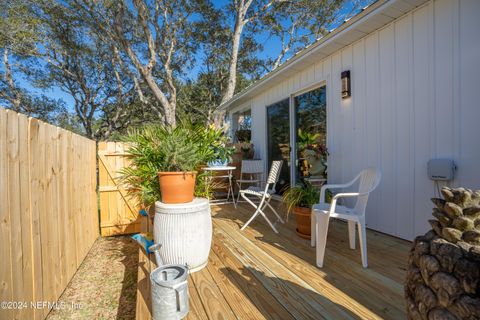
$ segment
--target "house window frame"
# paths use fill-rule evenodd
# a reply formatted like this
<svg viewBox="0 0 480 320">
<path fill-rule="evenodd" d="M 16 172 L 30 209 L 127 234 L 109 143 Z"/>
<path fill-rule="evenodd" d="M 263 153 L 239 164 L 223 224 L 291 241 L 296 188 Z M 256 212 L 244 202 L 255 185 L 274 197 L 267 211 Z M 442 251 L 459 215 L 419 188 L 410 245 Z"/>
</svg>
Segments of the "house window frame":
<svg viewBox="0 0 480 320">
<path fill-rule="evenodd" d="M 231 124 L 229 129 L 230 133 L 231 140 L 233 143 L 237 143 L 239 141 L 237 141 L 235 133 L 239 128 L 238 117 L 236 120 L 235 117 L 236 113 L 238 116 L 247 112 L 248 111 L 250 111 L 250 117 L 252 117 L 252 106 L 253 105 L 249 104 L 234 109 L 229 112 Z M 252 127 L 252 122 L 251 125 Z"/>
</svg>

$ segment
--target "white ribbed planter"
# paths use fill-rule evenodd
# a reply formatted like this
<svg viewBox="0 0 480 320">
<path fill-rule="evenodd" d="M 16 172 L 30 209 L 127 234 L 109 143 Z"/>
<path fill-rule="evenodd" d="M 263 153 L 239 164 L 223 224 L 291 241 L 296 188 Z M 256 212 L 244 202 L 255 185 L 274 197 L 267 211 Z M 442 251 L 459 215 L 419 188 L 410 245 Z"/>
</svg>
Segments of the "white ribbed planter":
<svg viewBox="0 0 480 320">
<path fill-rule="evenodd" d="M 163 245 L 160 251 L 161 256 L 165 264 L 187 264 L 189 268 L 189 272 L 194 272 L 199 270 L 206 266 L 210 250 L 212 237 L 212 225 L 209 200 L 204 198 L 195 198 L 192 202 L 180 204 L 167 204 L 160 202 L 156 202 L 155 207 L 154 230 L 154 237 L 155 243 L 159 243 Z"/>
</svg>

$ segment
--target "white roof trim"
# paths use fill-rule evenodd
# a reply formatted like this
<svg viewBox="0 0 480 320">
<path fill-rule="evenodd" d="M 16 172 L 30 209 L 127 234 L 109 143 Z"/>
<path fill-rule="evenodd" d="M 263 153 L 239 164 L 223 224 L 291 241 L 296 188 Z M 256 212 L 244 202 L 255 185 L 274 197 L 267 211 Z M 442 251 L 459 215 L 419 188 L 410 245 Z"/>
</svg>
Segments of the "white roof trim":
<svg viewBox="0 0 480 320">
<path fill-rule="evenodd" d="M 230 109 L 242 103 L 253 97 L 266 88 L 275 85 L 275 80 L 278 82 L 288 77 L 288 74 L 302 68 L 306 65 L 322 59 L 360 39 L 374 31 L 384 26 L 430 0 L 377 0 L 376 2 L 364 8 L 358 14 L 347 20 L 341 25 L 313 43 L 286 60 L 282 65 L 268 73 L 263 77 L 236 95 L 231 99 L 219 107 L 221 110 Z"/>
</svg>

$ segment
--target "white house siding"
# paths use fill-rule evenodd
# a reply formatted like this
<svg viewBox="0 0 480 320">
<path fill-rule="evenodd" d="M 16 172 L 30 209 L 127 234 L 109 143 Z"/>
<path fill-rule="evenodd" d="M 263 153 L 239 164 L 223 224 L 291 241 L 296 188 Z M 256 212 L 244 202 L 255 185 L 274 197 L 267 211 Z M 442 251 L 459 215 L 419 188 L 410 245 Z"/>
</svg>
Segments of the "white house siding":
<svg viewBox="0 0 480 320">
<path fill-rule="evenodd" d="M 329 157 L 329 182 L 334 183 L 349 180 L 364 167 L 375 166 L 380 167 L 384 175 L 381 184 L 372 195 L 368 205 L 367 223 L 370 228 L 410 240 L 427 230 L 432 206 L 429 200 L 433 195 L 434 185 L 427 177 L 426 164 L 429 159 L 439 157 L 453 158 L 459 168 L 452 186 L 480 187 L 480 0 L 434 0 L 412 11 L 379 30 L 306 68 L 243 105 L 252 107 L 252 138 L 259 156 L 266 160 L 266 106 L 285 98 L 295 92 L 324 81 L 327 85 L 327 122 Z M 351 69 L 352 95 L 350 99 L 342 100 L 340 96 L 340 72 Z"/>
</svg>

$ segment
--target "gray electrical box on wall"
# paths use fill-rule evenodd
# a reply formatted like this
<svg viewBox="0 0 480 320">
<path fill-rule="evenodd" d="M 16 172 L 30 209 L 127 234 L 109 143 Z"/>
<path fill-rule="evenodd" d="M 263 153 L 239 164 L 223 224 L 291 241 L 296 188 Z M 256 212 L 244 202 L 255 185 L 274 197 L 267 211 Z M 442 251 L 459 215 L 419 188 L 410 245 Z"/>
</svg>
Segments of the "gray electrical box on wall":
<svg viewBox="0 0 480 320">
<path fill-rule="evenodd" d="M 432 159 L 428 161 L 427 167 L 427 171 L 428 175 L 431 180 L 440 180 L 444 181 L 453 180 L 456 167 L 454 161 L 451 159 Z"/>
</svg>

